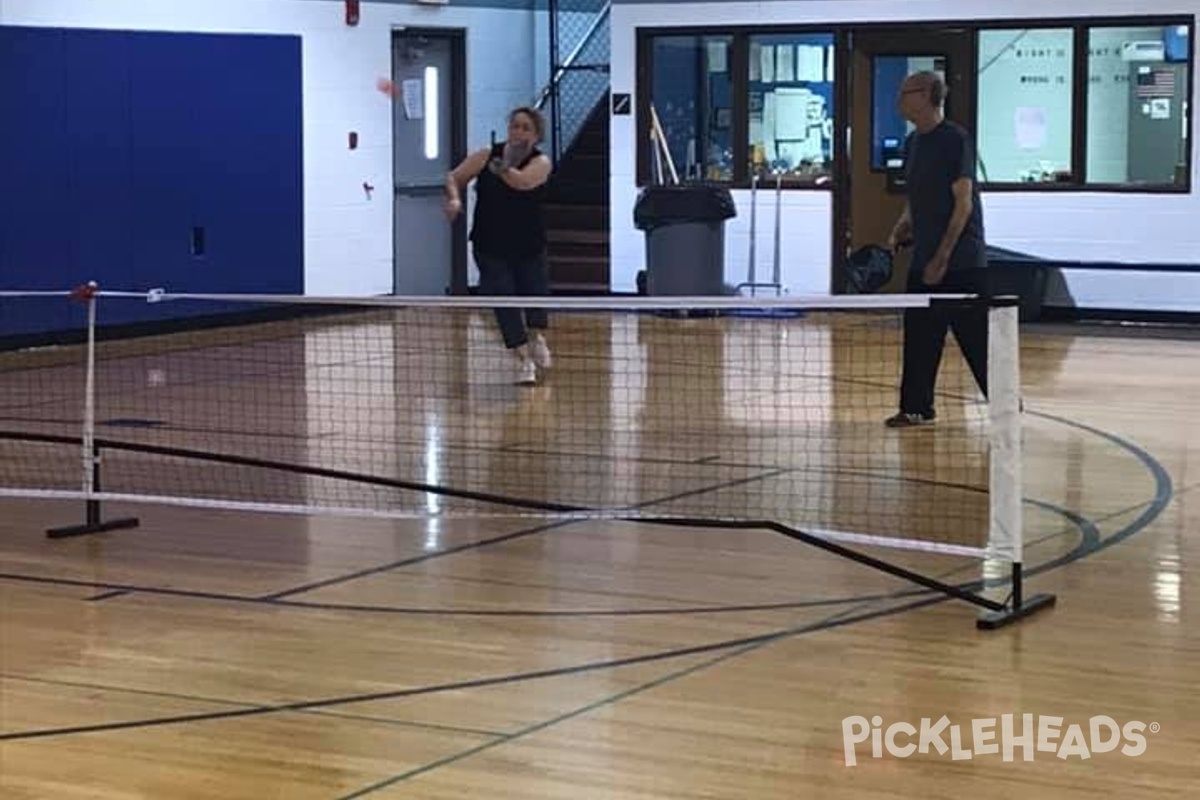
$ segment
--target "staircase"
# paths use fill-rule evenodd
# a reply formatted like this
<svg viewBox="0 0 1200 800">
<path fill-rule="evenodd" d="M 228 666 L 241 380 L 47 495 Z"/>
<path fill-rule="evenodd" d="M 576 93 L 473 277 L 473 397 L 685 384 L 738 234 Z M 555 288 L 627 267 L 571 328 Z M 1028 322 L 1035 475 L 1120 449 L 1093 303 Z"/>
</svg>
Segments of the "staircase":
<svg viewBox="0 0 1200 800">
<path fill-rule="evenodd" d="M 548 193 L 545 203 L 545 218 L 551 292 L 555 294 L 607 294 L 610 288 L 609 205 L 610 178 L 609 95 L 607 90 L 583 124 L 548 185 Z"/>
<path fill-rule="evenodd" d="M 550 124 L 550 147 L 555 166 L 544 208 L 551 293 L 557 294 L 607 294 L 610 289 L 609 206 L 609 112 L 610 98 L 609 63 L 609 18 L 612 0 L 548 0 L 550 80 L 537 99 L 537 107 L 545 110 Z"/>
</svg>

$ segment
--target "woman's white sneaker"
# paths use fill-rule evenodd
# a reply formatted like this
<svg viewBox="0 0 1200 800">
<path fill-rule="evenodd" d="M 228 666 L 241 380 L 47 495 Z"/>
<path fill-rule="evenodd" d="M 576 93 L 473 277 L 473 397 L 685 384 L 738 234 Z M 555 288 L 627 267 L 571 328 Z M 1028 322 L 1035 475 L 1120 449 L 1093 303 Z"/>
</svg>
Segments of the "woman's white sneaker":
<svg viewBox="0 0 1200 800">
<path fill-rule="evenodd" d="M 543 337 L 540 334 L 535 336 L 531 346 L 534 363 L 541 369 L 549 369 L 552 364 L 552 358 L 550 350 Z"/>
<path fill-rule="evenodd" d="M 531 385 L 536 384 L 537 378 L 537 367 L 533 360 L 529 359 L 523 359 L 519 362 L 517 378 L 517 383 L 523 385 Z"/>
</svg>

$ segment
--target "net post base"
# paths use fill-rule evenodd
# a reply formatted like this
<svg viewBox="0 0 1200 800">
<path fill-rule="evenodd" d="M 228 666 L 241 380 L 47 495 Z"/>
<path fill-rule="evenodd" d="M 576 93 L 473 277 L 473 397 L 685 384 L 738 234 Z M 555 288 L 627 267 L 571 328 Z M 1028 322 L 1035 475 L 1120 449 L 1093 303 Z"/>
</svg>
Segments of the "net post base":
<svg viewBox="0 0 1200 800">
<path fill-rule="evenodd" d="M 1015 604 L 1001 611 L 983 613 L 977 618 L 976 627 L 982 630 L 995 630 L 1015 623 L 1040 611 L 1053 607 L 1056 602 L 1056 596 L 1052 594 L 1038 594 L 1024 600 L 1019 605 Z"/>
<path fill-rule="evenodd" d="M 1005 627 L 1045 609 L 1053 607 L 1056 602 L 1056 595 L 1042 593 L 1026 598 L 1023 591 L 1023 564 L 1015 561 L 1012 565 L 1012 595 L 1010 603 L 1003 609 L 984 612 L 977 620 L 977 628 L 983 630 L 993 630 Z"/>
<path fill-rule="evenodd" d="M 138 527 L 141 523 L 137 517 L 131 517 L 103 520 L 99 501 L 91 500 L 87 501 L 86 520 L 83 524 L 79 525 L 51 528 L 46 531 L 47 538 L 54 539 L 68 538 L 80 536 Z"/>
</svg>

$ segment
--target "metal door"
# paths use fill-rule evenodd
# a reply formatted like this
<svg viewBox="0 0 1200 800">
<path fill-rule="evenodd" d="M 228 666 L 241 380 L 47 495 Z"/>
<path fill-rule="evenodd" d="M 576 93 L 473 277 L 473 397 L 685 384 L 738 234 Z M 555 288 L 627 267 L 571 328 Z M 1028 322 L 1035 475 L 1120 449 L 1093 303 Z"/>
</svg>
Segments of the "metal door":
<svg viewBox="0 0 1200 800">
<path fill-rule="evenodd" d="M 462 37 L 461 33 L 401 30 L 393 36 L 393 79 L 398 90 L 394 104 L 394 293 L 407 296 L 453 294 L 465 281 L 465 248 L 461 245 L 463 220 L 452 225 L 444 216 L 444 187 L 446 176 L 461 156 L 461 116 L 464 112 L 460 98 Z"/>
</svg>

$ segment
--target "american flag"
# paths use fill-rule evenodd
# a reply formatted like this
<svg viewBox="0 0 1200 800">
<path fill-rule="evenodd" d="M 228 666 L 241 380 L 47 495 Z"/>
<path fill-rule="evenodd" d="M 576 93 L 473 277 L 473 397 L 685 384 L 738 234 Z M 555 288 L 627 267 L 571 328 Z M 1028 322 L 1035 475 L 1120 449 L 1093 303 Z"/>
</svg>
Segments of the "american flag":
<svg viewBox="0 0 1200 800">
<path fill-rule="evenodd" d="M 1139 98 L 1173 97 L 1175 88 L 1175 72 L 1170 69 L 1152 69 L 1144 72 L 1138 72 L 1136 83 L 1135 96 Z"/>
</svg>

